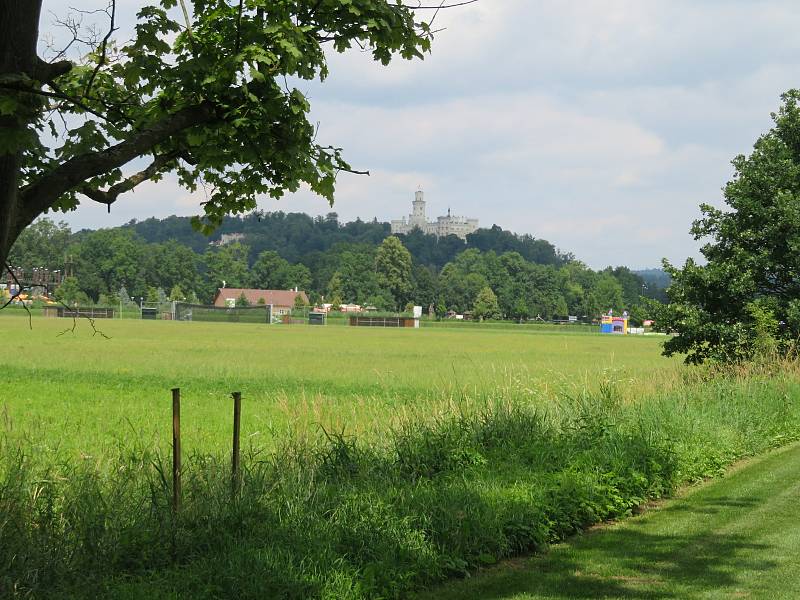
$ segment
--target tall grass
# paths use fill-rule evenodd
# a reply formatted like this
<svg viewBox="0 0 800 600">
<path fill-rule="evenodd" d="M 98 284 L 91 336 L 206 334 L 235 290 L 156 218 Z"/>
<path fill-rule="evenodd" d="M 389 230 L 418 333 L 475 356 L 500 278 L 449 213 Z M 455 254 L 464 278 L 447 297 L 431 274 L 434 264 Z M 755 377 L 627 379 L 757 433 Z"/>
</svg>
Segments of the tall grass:
<svg viewBox="0 0 800 600">
<path fill-rule="evenodd" d="M 169 457 L 141 443 L 120 443 L 113 454 L 49 464 L 22 441 L 6 439 L 0 447 L 0 593 L 7 597 L 64 598 L 398 598 L 418 588 L 518 553 L 535 551 L 598 522 L 627 515 L 648 500 L 668 495 L 682 484 L 718 474 L 733 461 L 800 438 L 800 374 L 796 363 L 786 363 L 779 368 L 690 376 L 662 391 L 638 397 L 612 384 L 560 390 L 555 401 L 538 402 L 523 382 L 492 392 L 475 391 L 448 398 L 451 406 L 422 420 L 406 418 L 383 436 L 353 437 L 342 431 L 324 431 L 320 438 L 284 439 L 269 451 L 251 447 L 245 455 L 241 495 L 231 499 L 228 455 L 197 453 L 184 457 L 184 504 L 177 516 L 170 510 Z"/>
</svg>

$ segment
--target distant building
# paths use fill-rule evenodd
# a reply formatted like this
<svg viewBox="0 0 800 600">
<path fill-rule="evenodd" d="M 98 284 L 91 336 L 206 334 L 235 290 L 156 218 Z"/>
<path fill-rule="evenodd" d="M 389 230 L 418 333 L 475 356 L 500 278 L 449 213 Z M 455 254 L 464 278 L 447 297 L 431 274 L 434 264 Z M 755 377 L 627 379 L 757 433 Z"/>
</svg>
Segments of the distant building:
<svg viewBox="0 0 800 600">
<path fill-rule="evenodd" d="M 218 246 L 223 246 L 235 242 L 241 242 L 244 238 L 244 233 L 223 233 L 219 240 L 209 242 L 209 245 Z"/>
<path fill-rule="evenodd" d="M 478 220 L 474 219 L 451 215 L 449 208 L 447 216 L 438 216 L 436 220 L 429 222 L 426 217 L 424 194 L 422 190 L 417 190 L 413 204 L 412 213 L 409 217 L 391 221 L 391 233 L 396 234 L 408 234 L 415 228 L 420 229 L 423 233 L 435 235 L 439 237 L 450 235 L 455 235 L 465 240 L 468 234 L 475 232 L 479 227 Z"/>
<path fill-rule="evenodd" d="M 306 305 L 310 304 L 305 291 L 289 290 L 268 290 L 233 288 L 219 288 L 214 300 L 214 305 L 222 307 L 235 307 L 238 300 L 243 294 L 250 306 L 256 306 L 260 304 L 273 305 L 273 315 L 277 316 L 289 313 L 294 307 L 296 298 L 300 296 Z"/>
</svg>

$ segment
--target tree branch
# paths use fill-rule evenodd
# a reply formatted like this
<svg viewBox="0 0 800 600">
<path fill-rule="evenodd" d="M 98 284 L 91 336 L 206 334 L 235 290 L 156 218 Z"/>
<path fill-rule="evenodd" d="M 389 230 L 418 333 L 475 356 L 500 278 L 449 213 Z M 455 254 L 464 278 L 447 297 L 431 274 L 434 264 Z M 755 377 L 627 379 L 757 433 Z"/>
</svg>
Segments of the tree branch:
<svg viewBox="0 0 800 600">
<path fill-rule="evenodd" d="M 93 152 L 71 158 L 20 190 L 19 195 L 21 209 L 15 228 L 18 233 L 31 223 L 41 213 L 51 208 L 64 193 L 77 188 L 87 180 L 122 166 L 131 160 L 149 152 L 158 144 L 168 139 L 173 135 L 190 127 L 209 122 L 215 118 L 215 111 L 212 103 L 205 102 L 179 110 L 165 117 L 140 131 L 132 134 L 130 138 L 101 151 Z"/>
<path fill-rule="evenodd" d="M 235 51 L 237 54 L 240 50 L 241 38 L 241 25 L 243 6 L 243 0 L 239 0 L 238 9 L 236 34 Z"/>
<path fill-rule="evenodd" d="M 40 59 L 39 58 L 32 74 L 32 78 L 42 83 L 49 83 L 58 77 L 70 71 L 73 66 L 72 62 L 66 60 L 52 63 L 48 63 Z"/>
<path fill-rule="evenodd" d="M 452 8 L 466 5 L 478 2 L 478 0 L 465 0 L 461 1 L 445 5 L 444 3 L 440 4 L 441 5 L 424 6 L 420 3 L 417 5 L 409 5 L 405 4 L 401 5 L 404 9 L 405 8 L 416 10 L 437 10 Z"/>
<path fill-rule="evenodd" d="M 111 36 L 116 29 L 115 24 L 116 4 L 116 0 L 110 0 L 110 13 L 109 17 L 110 21 L 109 29 L 105 36 L 101 41 L 100 54 L 97 64 L 92 72 L 83 94 L 84 96 L 88 96 L 95 79 L 101 67 L 106 64 L 106 55 L 108 42 Z"/>
<path fill-rule="evenodd" d="M 79 315 L 78 307 L 69 307 L 65 302 L 58 300 L 59 303 L 68 311 L 72 314 L 73 323 L 72 327 L 68 327 L 56 335 L 57 338 L 67 333 L 71 333 L 74 334 L 77 326 L 77 321 L 78 315 L 86 318 L 93 330 L 92 338 L 98 334 L 105 339 L 110 339 L 112 338 L 96 327 L 95 319 L 85 314 Z"/>
<path fill-rule="evenodd" d="M 177 158 L 179 154 L 177 151 L 165 154 L 156 156 L 152 163 L 145 169 L 115 184 L 105 191 L 91 187 L 87 184 L 79 187 L 78 191 L 93 200 L 99 203 L 106 204 L 110 213 L 110 207 L 117 199 L 119 195 L 131 190 L 138 185 L 150 179 L 164 167 Z"/>
<path fill-rule="evenodd" d="M 79 100 L 71 97 L 60 91 L 49 92 L 44 90 L 27 86 L 17 82 L 6 82 L 0 81 L 0 88 L 24 93 L 28 93 L 48 98 L 57 99 L 72 103 L 83 110 L 97 117 L 106 121 L 110 120 L 107 116 L 89 107 Z M 55 90 L 60 89 L 51 82 L 48 84 Z"/>
<path fill-rule="evenodd" d="M 8 263 L 4 263 L 6 269 L 16 284 L 17 289 L 15 294 L 12 295 L 7 302 L 0 306 L 0 310 L 4 309 L 7 307 L 22 294 L 23 287 L 12 268 Z M 29 328 L 32 329 L 32 315 L 30 310 L 23 300 L 22 305 L 28 314 L 29 322 Z"/>
</svg>

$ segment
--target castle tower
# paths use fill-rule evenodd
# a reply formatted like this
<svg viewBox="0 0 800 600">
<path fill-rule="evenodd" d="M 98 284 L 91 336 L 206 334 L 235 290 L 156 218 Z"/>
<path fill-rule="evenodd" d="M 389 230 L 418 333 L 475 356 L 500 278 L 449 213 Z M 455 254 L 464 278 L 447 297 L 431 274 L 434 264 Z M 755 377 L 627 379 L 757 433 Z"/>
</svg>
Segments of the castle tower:
<svg viewBox="0 0 800 600">
<path fill-rule="evenodd" d="M 414 196 L 414 209 L 411 217 L 416 221 L 424 222 L 426 217 L 425 216 L 425 205 L 424 194 L 421 190 L 417 190 Z"/>
<path fill-rule="evenodd" d="M 410 217 L 410 221 L 415 225 L 422 227 L 426 222 L 426 216 L 424 194 L 422 190 L 418 190 L 415 194 L 415 198 L 413 202 L 413 209 L 412 214 Z"/>
</svg>

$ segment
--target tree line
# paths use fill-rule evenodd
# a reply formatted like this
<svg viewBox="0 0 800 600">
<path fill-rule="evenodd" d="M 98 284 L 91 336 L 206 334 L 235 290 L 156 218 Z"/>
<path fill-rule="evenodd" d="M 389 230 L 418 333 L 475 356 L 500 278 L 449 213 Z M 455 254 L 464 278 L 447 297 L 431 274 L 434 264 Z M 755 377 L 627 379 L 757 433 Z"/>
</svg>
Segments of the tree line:
<svg viewBox="0 0 800 600">
<path fill-rule="evenodd" d="M 463 240 L 455 236 L 440 238 L 416 230 L 407 235 L 392 236 L 386 223 L 359 221 L 340 223 L 335 213 L 313 218 L 304 214 L 275 212 L 227 218 L 211 240 L 192 229 L 188 218 L 173 217 L 135 222 L 116 228 L 72 232 L 66 224 L 41 219 L 25 231 L 12 250 L 11 264 L 27 268 L 68 269 L 72 276 L 59 293 L 72 302 L 117 305 L 122 301 L 162 301 L 168 299 L 210 303 L 218 288 L 305 289 L 313 302 L 356 303 L 384 310 L 402 310 L 411 303 L 439 314 L 473 312 L 478 318 L 557 319 L 572 315 L 589 321 L 609 309 L 642 315 L 641 295 L 656 297 L 664 291 L 624 266 L 595 271 L 546 241 L 514 234 L 496 226 L 480 230 Z M 223 245 L 218 242 L 224 233 L 241 233 L 241 239 Z"/>
</svg>

